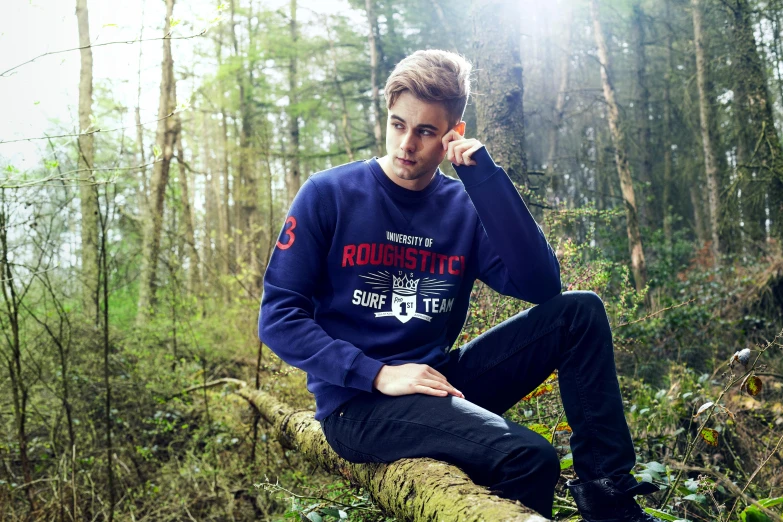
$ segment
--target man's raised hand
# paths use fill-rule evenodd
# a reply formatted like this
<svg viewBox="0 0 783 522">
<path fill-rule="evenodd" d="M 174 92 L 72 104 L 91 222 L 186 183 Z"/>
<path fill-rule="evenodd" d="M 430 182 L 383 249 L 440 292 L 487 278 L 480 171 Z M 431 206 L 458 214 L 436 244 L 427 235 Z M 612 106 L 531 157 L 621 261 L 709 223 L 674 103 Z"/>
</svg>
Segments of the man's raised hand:
<svg viewBox="0 0 783 522">
<path fill-rule="evenodd" d="M 437 396 L 445 396 L 451 394 L 464 399 L 464 394 L 449 384 L 445 376 L 426 364 L 409 363 L 395 366 L 385 364 L 377 375 L 373 383 L 374 387 L 385 395 L 396 396 L 419 393 Z"/>
<path fill-rule="evenodd" d="M 481 148 L 484 145 L 474 138 L 466 139 L 453 128 L 442 139 L 444 150 L 447 150 L 447 157 L 454 165 L 464 165 L 471 166 L 477 163 L 471 159 L 472 154 Z"/>
</svg>

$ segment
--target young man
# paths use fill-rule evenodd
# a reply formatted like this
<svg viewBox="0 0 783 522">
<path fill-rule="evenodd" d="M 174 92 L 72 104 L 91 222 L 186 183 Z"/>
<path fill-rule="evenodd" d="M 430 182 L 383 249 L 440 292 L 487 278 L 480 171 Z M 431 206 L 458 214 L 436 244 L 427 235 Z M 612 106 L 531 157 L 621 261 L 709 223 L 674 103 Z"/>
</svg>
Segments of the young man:
<svg viewBox="0 0 783 522">
<path fill-rule="evenodd" d="M 464 139 L 463 113 L 469 96 L 471 65 L 457 54 L 429 49 L 415 53 L 398 63 L 384 87 L 388 112 L 385 156 L 332 168 L 309 177 L 295 197 L 266 272 L 259 322 L 259 336 L 282 360 L 307 372 L 307 387 L 316 397 L 316 414 L 329 443 L 338 454 L 352 462 L 390 462 L 407 457 L 429 457 L 459 465 L 474 481 L 551 517 L 555 486 L 560 474 L 559 458 L 553 446 L 541 436 L 500 416 L 557 369 L 565 412 L 573 431 L 570 441 L 578 480 L 567 483 L 586 522 L 651 522 L 656 520 L 642 511 L 632 496 L 657 491 L 656 485 L 637 482 L 629 472 L 635 463 L 635 452 L 625 419 L 614 363 L 610 326 L 601 299 L 593 292 L 561 292 L 559 264 L 550 245 L 508 177 L 477 139 Z M 465 322 L 471 289 L 476 278 L 500 293 L 537 304 L 457 349 L 449 351 Z M 445 156 L 452 162 L 461 181 L 446 176 L 437 168 Z"/>
</svg>

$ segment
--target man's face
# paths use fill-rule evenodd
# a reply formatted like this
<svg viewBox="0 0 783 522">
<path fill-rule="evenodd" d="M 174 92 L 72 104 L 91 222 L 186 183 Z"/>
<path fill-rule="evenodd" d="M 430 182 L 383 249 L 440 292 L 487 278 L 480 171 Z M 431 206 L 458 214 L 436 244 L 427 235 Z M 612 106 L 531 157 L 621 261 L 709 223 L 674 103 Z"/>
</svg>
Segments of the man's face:
<svg viewBox="0 0 783 522">
<path fill-rule="evenodd" d="M 425 188 L 436 169 L 447 153 L 443 148 L 442 139 L 449 129 L 447 113 L 443 104 L 424 102 L 407 91 L 399 96 L 388 112 L 386 139 L 387 163 L 396 179 L 396 183 L 407 188 L 418 190 Z"/>
</svg>

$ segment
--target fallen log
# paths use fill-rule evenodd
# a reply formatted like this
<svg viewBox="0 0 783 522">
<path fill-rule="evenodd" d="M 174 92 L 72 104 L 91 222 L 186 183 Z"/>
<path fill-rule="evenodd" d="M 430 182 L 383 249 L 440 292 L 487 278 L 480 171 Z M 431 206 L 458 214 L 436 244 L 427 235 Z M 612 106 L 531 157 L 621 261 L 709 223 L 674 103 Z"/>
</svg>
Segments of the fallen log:
<svg viewBox="0 0 783 522">
<path fill-rule="evenodd" d="M 279 441 L 284 448 L 298 451 L 311 461 L 329 472 L 343 477 L 355 485 L 364 487 L 377 505 L 389 515 L 405 520 L 447 522 L 544 522 L 548 520 L 520 503 L 491 494 L 487 488 L 476 484 L 458 467 L 438 460 L 427 458 L 402 459 L 388 464 L 356 464 L 345 460 L 335 453 L 326 440 L 320 425 L 311 410 L 295 410 L 266 393 L 250 388 L 240 381 L 232 380 L 231 384 L 238 384 L 237 394 L 247 400 L 273 428 Z"/>
</svg>

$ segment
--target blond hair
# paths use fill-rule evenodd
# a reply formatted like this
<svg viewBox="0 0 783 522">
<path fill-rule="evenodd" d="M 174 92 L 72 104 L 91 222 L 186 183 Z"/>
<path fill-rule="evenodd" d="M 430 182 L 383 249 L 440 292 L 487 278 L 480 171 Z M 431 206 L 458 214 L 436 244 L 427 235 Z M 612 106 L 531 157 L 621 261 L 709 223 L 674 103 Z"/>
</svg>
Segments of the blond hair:
<svg viewBox="0 0 783 522">
<path fill-rule="evenodd" d="M 419 50 L 403 59 L 397 64 L 387 80 L 384 91 L 387 109 L 391 108 L 402 93 L 408 91 L 421 101 L 441 103 L 446 109 L 450 128 L 459 123 L 464 113 L 470 93 L 470 74 L 472 66 L 463 56 L 452 52 L 440 50 Z"/>
</svg>

